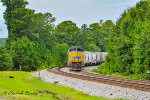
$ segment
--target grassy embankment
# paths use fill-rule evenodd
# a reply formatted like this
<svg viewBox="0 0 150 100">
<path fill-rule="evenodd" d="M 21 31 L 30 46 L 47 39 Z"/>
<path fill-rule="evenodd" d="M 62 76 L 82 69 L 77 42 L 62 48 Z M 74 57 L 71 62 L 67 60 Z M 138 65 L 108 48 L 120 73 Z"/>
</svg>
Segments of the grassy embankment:
<svg viewBox="0 0 150 100">
<path fill-rule="evenodd" d="M 0 72 L 0 98 L 5 98 L 11 100 L 31 100 L 109 100 L 109 99 L 97 97 L 95 96 L 90 96 L 81 92 L 80 92 L 68 87 L 59 85 L 57 84 L 50 84 L 42 81 L 38 78 L 32 76 L 30 72 L 10 71 L 4 71 Z M 10 76 L 12 76 L 15 78 L 10 78 Z"/>
<path fill-rule="evenodd" d="M 128 74 L 116 73 L 112 73 L 111 71 L 104 67 L 106 65 L 103 64 L 99 66 L 98 67 L 91 70 L 91 72 L 94 72 L 107 75 L 110 76 L 114 76 L 126 78 L 138 79 L 142 79 L 143 80 L 147 79 L 148 76 L 147 76 L 140 74 Z"/>
</svg>

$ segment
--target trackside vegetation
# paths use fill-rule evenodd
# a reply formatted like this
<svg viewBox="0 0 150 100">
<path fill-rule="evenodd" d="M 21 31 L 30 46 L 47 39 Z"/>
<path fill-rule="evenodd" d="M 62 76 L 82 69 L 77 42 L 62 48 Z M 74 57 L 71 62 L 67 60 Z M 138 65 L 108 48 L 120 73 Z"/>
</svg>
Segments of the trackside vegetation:
<svg viewBox="0 0 150 100">
<path fill-rule="evenodd" d="M 4 99 L 13 100 L 28 100 L 26 99 L 33 100 L 110 100 L 110 99 L 99 97 L 94 96 L 90 96 L 81 92 L 80 92 L 68 87 L 59 85 L 55 83 L 51 84 L 44 82 L 38 78 L 33 77 L 31 74 L 31 72 L 13 71 L 1 71 L 0 74 L 0 97 Z M 111 99 L 114 100 L 122 100 L 120 99 Z"/>
<path fill-rule="evenodd" d="M 127 76 L 135 78 L 146 79 L 148 78 L 147 71 L 150 70 L 150 16 L 150 1 L 148 0 L 142 0 L 138 3 L 137 3 L 135 7 L 129 8 L 125 11 L 122 14 L 116 23 L 115 27 L 112 33 L 109 35 L 107 45 L 107 53 L 108 53 L 106 61 L 98 68 L 93 71 L 105 74 L 114 74 L 123 76 Z"/>
</svg>

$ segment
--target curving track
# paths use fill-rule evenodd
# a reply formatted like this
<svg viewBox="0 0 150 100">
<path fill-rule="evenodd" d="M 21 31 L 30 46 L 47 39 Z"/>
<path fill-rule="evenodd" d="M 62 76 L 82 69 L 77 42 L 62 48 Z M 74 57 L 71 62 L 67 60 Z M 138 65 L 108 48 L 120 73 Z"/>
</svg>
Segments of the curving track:
<svg viewBox="0 0 150 100">
<path fill-rule="evenodd" d="M 64 68 L 57 67 L 55 68 L 50 69 L 46 69 L 50 72 L 61 75 L 71 77 L 80 79 L 85 80 L 91 81 L 93 82 L 104 83 L 106 84 L 118 86 L 130 88 L 134 89 L 139 90 L 150 92 L 150 81 L 142 80 L 129 79 L 125 78 L 121 78 L 112 76 L 108 76 L 94 73 L 90 72 L 72 72 L 64 70 L 62 69 Z"/>
</svg>

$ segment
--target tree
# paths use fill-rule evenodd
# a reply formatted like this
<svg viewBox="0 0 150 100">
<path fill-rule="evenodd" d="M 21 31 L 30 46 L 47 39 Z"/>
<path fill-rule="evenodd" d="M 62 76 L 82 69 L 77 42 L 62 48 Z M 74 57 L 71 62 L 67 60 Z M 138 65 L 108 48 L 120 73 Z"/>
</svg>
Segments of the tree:
<svg viewBox="0 0 150 100">
<path fill-rule="evenodd" d="M 28 5 L 28 2 L 25 0 L 1 0 L 1 2 L 2 2 L 5 7 L 6 5 L 6 11 L 5 9 L 4 16 L 5 22 L 7 26 L 8 31 L 9 35 L 8 33 L 8 38 L 7 42 L 8 46 L 7 47 L 9 48 L 11 43 L 16 40 L 17 40 L 17 38 L 21 37 L 25 35 L 26 35 L 26 31 L 24 30 L 27 30 L 30 25 L 30 24 L 32 21 L 32 16 L 34 15 L 34 11 L 30 9 L 28 9 L 27 10 L 26 5 Z"/>
<path fill-rule="evenodd" d="M 34 43 L 30 41 L 27 37 L 23 37 L 21 38 L 16 41 L 12 43 L 11 49 L 11 53 L 13 57 L 14 67 L 18 69 L 19 67 L 19 70 L 28 70 L 35 69 L 33 70 L 37 69 L 39 63 L 38 60 L 39 62 L 38 54 L 34 49 Z"/>
<path fill-rule="evenodd" d="M 54 26 L 53 22 L 55 21 L 55 18 L 51 16 L 53 15 L 49 13 L 43 13 L 45 14 L 39 13 L 38 13 L 34 15 L 33 18 L 32 23 L 30 23 L 30 25 L 28 29 L 27 31 L 26 29 L 27 37 L 32 41 L 39 41 L 37 42 L 45 43 L 47 47 L 50 47 L 49 44 L 50 41 L 54 39 L 52 39 L 53 37 L 54 30 Z"/>
<path fill-rule="evenodd" d="M 50 66 L 52 62 L 51 63 L 52 59 L 51 61 L 52 56 L 50 54 L 49 48 L 48 50 L 44 44 L 35 43 L 30 40 L 25 36 L 26 37 L 23 37 L 19 39 L 18 40 L 13 42 L 11 48 L 11 52 L 13 59 L 14 64 L 14 68 L 21 70 L 23 70 L 30 71 L 39 69 L 44 68 L 46 68 Z"/>
<path fill-rule="evenodd" d="M 52 64 L 51 65 L 52 67 L 59 66 L 63 66 L 67 64 L 67 52 L 68 48 L 69 48 L 67 43 L 62 43 L 64 44 L 56 44 L 53 48 L 52 50 L 51 48 L 51 54 L 52 58 L 51 59 L 52 61 L 51 62 Z"/>
<path fill-rule="evenodd" d="M 10 55 L 7 50 L 6 50 L 4 46 L 0 46 L 0 70 L 2 71 L 7 70 L 11 70 L 12 68 L 13 63 L 12 65 L 12 59 Z"/>
<path fill-rule="evenodd" d="M 99 45 L 99 48 L 100 46 L 102 51 L 107 51 L 106 45 L 107 47 L 108 38 L 114 30 L 115 26 L 115 25 L 111 20 L 107 20 L 102 24 L 101 28 L 102 32 L 101 37 L 103 37 L 99 40 L 101 41 Z"/>
<path fill-rule="evenodd" d="M 68 21 L 64 21 L 57 25 L 55 33 L 58 41 L 60 43 L 68 43 L 69 46 L 76 45 L 77 43 L 77 39 L 76 38 L 77 34 L 81 31 L 79 29 L 74 22 L 67 20 Z"/>
<path fill-rule="evenodd" d="M 134 74 L 138 74 L 143 77 L 145 78 L 146 74 L 146 71 L 150 69 L 150 49 L 149 51 L 150 45 L 150 40 L 149 42 L 150 34 L 150 16 L 150 1 L 148 0 L 138 2 L 135 7 L 130 8 L 121 15 L 121 16 L 116 23 L 116 25 L 114 31 L 110 32 L 111 33 L 108 38 L 107 49 L 108 53 L 106 61 L 104 65 L 105 65 L 105 68 L 103 69 L 108 69 L 109 72 L 114 73 L 118 72 L 125 75 Z"/>
<path fill-rule="evenodd" d="M 104 52 L 106 51 L 106 47 L 107 39 L 113 29 L 115 25 L 114 24 L 111 20 L 107 20 L 103 23 L 102 19 L 101 21 L 100 19 L 100 23 L 93 23 L 89 25 L 89 28 L 87 28 L 85 33 L 89 44 L 91 47 L 89 48 L 98 48 L 100 49 L 96 49 L 94 50 L 98 51 L 96 50 Z M 95 49 L 91 49 L 89 50 L 93 50 Z"/>
</svg>

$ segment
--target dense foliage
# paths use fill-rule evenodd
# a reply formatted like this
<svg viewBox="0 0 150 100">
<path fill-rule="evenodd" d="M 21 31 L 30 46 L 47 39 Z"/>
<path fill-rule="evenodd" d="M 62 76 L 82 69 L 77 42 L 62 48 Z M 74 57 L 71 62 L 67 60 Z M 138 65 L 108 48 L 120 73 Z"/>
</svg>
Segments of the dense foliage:
<svg viewBox="0 0 150 100">
<path fill-rule="evenodd" d="M 146 74 L 147 70 L 150 70 L 150 1 L 139 1 L 141 2 L 137 3 L 135 7 L 130 8 L 121 15 L 121 16 L 116 23 L 116 25 L 114 30 L 115 31 L 110 34 L 108 39 L 107 48 L 108 54 L 106 62 L 104 63 L 102 67 L 98 69 L 99 72 L 104 73 L 120 73 L 126 75 L 135 74 L 140 76 L 146 78 Z"/>
<path fill-rule="evenodd" d="M 33 10 L 26 8 L 26 5 L 28 5 L 28 2 L 25 0 L 1 0 L 1 1 L 5 7 L 6 5 L 6 10 L 4 13 L 4 18 L 7 26 L 8 32 L 8 38 L 6 44 L 6 49 L 10 51 L 13 61 L 14 65 L 13 69 L 28 70 L 28 71 L 32 70 L 36 70 L 38 69 L 47 67 L 52 65 L 53 59 L 54 60 L 58 58 L 56 57 L 52 57 L 51 55 L 52 53 L 50 52 L 54 47 L 56 43 L 55 44 L 54 34 L 53 36 L 54 27 L 53 23 L 55 20 L 55 18 L 49 13 L 43 13 L 45 14 L 39 13 L 35 13 L 34 10 Z M 55 62 L 53 65 L 54 66 L 59 62 Z"/>
<path fill-rule="evenodd" d="M 4 46 L 0 46 L 0 70 L 10 70 L 12 67 L 12 59 L 10 55 L 7 51 Z"/>
</svg>

